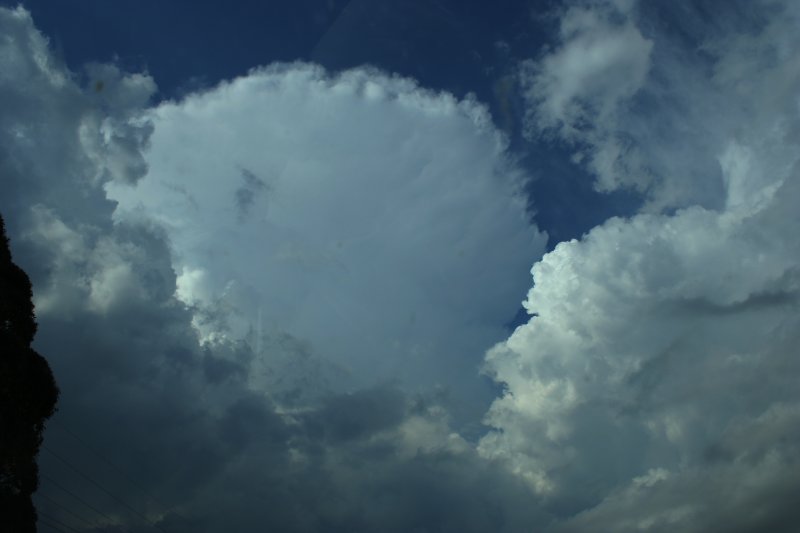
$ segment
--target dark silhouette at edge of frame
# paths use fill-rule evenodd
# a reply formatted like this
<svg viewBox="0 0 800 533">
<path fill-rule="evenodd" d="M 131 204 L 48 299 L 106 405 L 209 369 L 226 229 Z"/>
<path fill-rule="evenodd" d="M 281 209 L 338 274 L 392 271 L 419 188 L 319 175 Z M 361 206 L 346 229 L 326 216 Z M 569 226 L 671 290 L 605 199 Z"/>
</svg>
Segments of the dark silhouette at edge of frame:
<svg viewBox="0 0 800 533">
<path fill-rule="evenodd" d="M 31 283 L 26 273 L 13 262 L 3 220 L 0 215 L 0 514 L 0 531 L 11 533 L 23 533 L 36 532 L 37 513 L 31 497 L 38 487 L 37 456 L 40 448 L 45 421 L 55 412 L 59 391 L 47 361 L 30 347 L 37 329 L 35 318 Z"/>
</svg>

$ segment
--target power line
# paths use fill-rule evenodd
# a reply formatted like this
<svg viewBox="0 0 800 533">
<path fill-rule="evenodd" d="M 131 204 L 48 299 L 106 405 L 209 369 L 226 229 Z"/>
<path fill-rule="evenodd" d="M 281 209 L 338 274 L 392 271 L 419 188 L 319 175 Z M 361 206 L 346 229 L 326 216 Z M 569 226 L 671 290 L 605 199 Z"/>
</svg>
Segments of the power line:
<svg viewBox="0 0 800 533">
<path fill-rule="evenodd" d="M 46 520 L 55 524 L 59 527 L 71 531 L 75 533 L 81 533 L 78 530 L 54 517 L 50 516 L 47 514 L 39 512 L 38 516 Z"/>
<path fill-rule="evenodd" d="M 59 527 L 40 519 L 36 521 L 38 522 L 38 523 L 47 527 L 57 532 L 58 533 L 69 533 Z"/>
<path fill-rule="evenodd" d="M 78 442 L 90 452 L 123 477 L 130 483 L 136 487 L 153 502 L 157 504 L 163 509 L 169 510 L 170 506 L 167 505 L 154 496 L 145 487 L 130 476 L 121 468 L 107 458 L 93 446 L 88 443 L 82 438 L 68 428 L 62 423 L 52 418 L 50 422 L 56 425 Z"/>
<path fill-rule="evenodd" d="M 51 484 L 65 492 L 91 510 L 103 517 L 111 523 L 117 523 L 117 521 L 105 513 L 99 510 L 87 502 L 82 498 L 53 479 L 49 476 L 45 474 L 40 474 L 41 477 L 45 479 Z"/>
<path fill-rule="evenodd" d="M 102 485 L 73 465 L 66 459 L 51 450 L 46 446 L 42 444 L 42 448 L 46 451 L 76 473 L 102 491 L 117 502 L 133 513 L 145 522 L 145 523 L 163 533 L 167 533 L 157 525 L 153 523 L 141 513 L 129 505 L 122 499 L 112 493 Z"/>
<path fill-rule="evenodd" d="M 61 510 L 82 522 L 88 526 L 93 528 L 97 527 L 97 524 L 86 519 L 75 513 L 70 509 L 66 506 L 59 503 L 46 495 L 41 493 L 37 493 L 37 497 L 43 499 L 47 501 L 52 505 L 59 508 Z"/>
<path fill-rule="evenodd" d="M 72 532 L 77 533 L 81 532 L 64 523 L 52 517 L 42 513 L 38 513 L 38 521 L 40 521 L 45 525 L 60 532 L 67 533 Z"/>
</svg>

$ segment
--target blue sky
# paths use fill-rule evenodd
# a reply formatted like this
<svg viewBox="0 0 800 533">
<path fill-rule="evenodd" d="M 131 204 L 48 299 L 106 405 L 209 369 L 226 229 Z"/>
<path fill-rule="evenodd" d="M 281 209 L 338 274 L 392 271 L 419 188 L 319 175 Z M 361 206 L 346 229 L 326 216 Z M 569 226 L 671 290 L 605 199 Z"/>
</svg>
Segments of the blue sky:
<svg viewBox="0 0 800 533">
<path fill-rule="evenodd" d="M 0 200 L 15 259 L 31 276 L 39 325 L 36 348 L 50 360 L 62 391 L 60 410 L 47 430 L 38 508 L 44 515 L 77 531 L 664 531 L 794 531 L 800 401 L 796 389 L 800 245 L 796 239 L 800 126 L 799 9 L 789 0 L 672 3 L 619 0 L 460 2 L 446 0 L 250 2 L 34 2 L 0 7 L 0 182 L 6 192 Z"/>
<path fill-rule="evenodd" d="M 55 49 L 76 72 L 90 61 L 114 61 L 130 70 L 146 70 L 158 81 L 157 99 L 180 97 L 188 91 L 215 86 L 220 81 L 247 74 L 251 68 L 276 62 L 313 61 L 334 72 L 368 65 L 415 79 L 428 88 L 448 91 L 461 98 L 471 92 L 490 108 L 499 125 L 511 136 L 519 157 L 533 159 L 528 168 L 538 178 L 529 185 L 532 195 L 549 198 L 536 206 L 539 225 L 552 234 L 551 245 L 578 236 L 611 215 L 631 213 L 638 201 L 635 196 L 619 192 L 595 196 L 591 183 L 557 143 L 541 143 L 535 146 L 519 140 L 519 123 L 514 120 L 523 107 L 514 92 L 496 92 L 512 83 L 518 61 L 534 56 L 556 30 L 553 19 L 546 16 L 553 3 L 509 0 L 500 3 L 431 1 L 402 4 L 388 1 L 326 1 L 236 2 L 223 8 L 217 2 L 109 2 L 81 1 L 69 3 L 34 1 L 26 4 Z"/>
</svg>

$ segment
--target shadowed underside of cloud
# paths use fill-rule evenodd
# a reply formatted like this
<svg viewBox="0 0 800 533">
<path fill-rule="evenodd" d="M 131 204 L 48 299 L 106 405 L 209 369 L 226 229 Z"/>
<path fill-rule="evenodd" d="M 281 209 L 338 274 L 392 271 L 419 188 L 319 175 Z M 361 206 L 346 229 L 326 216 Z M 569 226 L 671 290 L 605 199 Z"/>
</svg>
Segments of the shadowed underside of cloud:
<svg viewBox="0 0 800 533">
<path fill-rule="evenodd" d="M 494 403 L 485 420 L 499 430 L 483 437 L 479 447 L 484 456 L 505 461 L 568 518 L 554 529 L 568 531 L 755 531 L 795 529 L 798 518 L 793 498 L 800 485 L 796 467 L 799 456 L 796 416 L 800 411 L 798 341 L 800 281 L 800 242 L 797 237 L 800 170 L 798 164 L 800 72 L 796 65 L 800 45 L 795 28 L 800 15 L 792 2 L 747 2 L 725 7 L 699 45 L 707 55 L 683 61 L 697 43 L 644 18 L 674 20 L 676 14 L 643 5 L 582 2 L 564 11 L 560 45 L 522 70 L 532 88 L 530 129 L 574 144 L 601 188 L 638 187 L 646 196 L 645 211 L 666 211 L 607 221 L 579 240 L 561 243 L 532 268 L 534 284 L 524 305 L 534 317 L 488 353 L 486 371 L 507 388 L 505 394 Z M 639 74 L 618 81 L 618 68 Z M 595 54 L 579 53 L 596 43 Z M 613 150 L 609 166 L 599 162 Z M 629 145 L 616 151 L 623 137 Z"/>
</svg>

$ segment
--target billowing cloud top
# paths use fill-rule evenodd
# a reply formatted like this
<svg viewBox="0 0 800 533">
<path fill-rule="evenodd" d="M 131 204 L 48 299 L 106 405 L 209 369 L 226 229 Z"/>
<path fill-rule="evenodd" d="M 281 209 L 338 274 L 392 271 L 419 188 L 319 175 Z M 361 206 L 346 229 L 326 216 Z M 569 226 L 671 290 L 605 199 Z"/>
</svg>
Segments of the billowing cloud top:
<svg viewBox="0 0 800 533">
<path fill-rule="evenodd" d="M 482 352 L 504 335 L 503 326 L 514 316 L 530 263 L 542 254 L 545 238 L 529 223 L 520 189 L 524 177 L 507 154 L 503 137 L 496 131 L 482 105 L 419 89 L 412 81 L 367 70 L 350 71 L 331 78 L 320 67 L 300 64 L 273 66 L 177 102 L 163 103 L 148 115 L 155 129 L 145 153 L 150 172 L 133 189 L 119 184 L 107 188 L 118 203 L 117 218 L 147 217 L 161 222 L 169 237 L 178 273 L 178 296 L 203 314 L 225 309 L 226 324 L 196 322 L 205 336 L 249 337 L 263 352 L 264 365 L 270 368 L 270 341 L 284 334 L 304 341 L 315 355 L 360 386 L 393 379 L 426 387 L 438 384 L 461 389 L 461 402 L 474 395 Z M 285 380 L 289 368 L 270 369 Z"/>
</svg>

